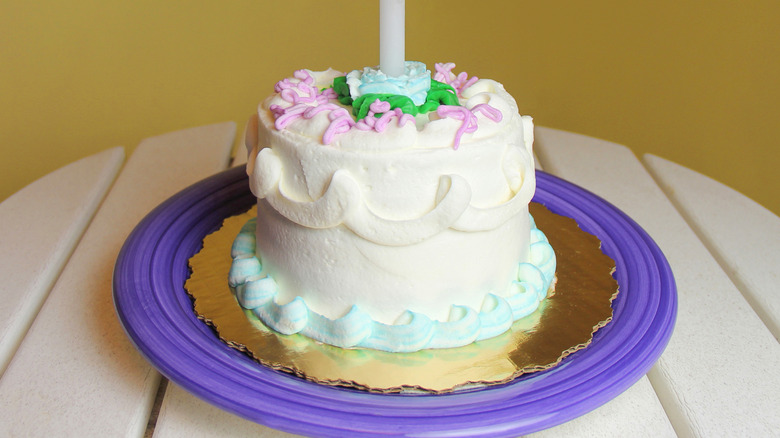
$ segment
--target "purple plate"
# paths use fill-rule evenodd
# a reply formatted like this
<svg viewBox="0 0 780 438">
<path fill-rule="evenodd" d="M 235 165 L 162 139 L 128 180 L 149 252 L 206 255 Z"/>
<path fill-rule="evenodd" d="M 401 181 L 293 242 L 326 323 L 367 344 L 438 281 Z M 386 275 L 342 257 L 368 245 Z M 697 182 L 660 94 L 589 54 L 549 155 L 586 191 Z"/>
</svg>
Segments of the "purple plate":
<svg viewBox="0 0 780 438">
<path fill-rule="evenodd" d="M 120 252 L 114 272 L 114 297 L 117 313 L 129 337 L 150 362 L 166 377 L 204 400 L 250 420 L 287 432 L 323 436 L 367 435 L 372 433 L 416 436 L 457 435 L 515 436 L 548 428 L 580 416 L 609 401 L 640 379 L 659 357 L 671 336 L 676 314 L 676 288 L 670 267 L 656 243 L 633 221 L 608 202 L 581 188 L 543 172 L 537 172 L 537 190 L 534 200 L 547 206 L 553 212 L 576 219 L 581 228 L 601 238 L 603 251 L 615 260 L 620 293 L 613 303 L 614 321 L 597 332 L 590 346 L 567 357 L 559 366 L 547 371 L 526 375 L 506 384 L 442 395 L 375 394 L 353 389 L 324 386 L 264 367 L 220 341 L 213 331 L 195 316 L 191 300 L 183 288 L 188 275 L 188 259 L 200 249 L 203 237 L 219 228 L 224 218 L 244 212 L 257 202 L 249 190 L 244 166 L 221 172 L 180 192 L 150 213 L 133 231 Z"/>
</svg>

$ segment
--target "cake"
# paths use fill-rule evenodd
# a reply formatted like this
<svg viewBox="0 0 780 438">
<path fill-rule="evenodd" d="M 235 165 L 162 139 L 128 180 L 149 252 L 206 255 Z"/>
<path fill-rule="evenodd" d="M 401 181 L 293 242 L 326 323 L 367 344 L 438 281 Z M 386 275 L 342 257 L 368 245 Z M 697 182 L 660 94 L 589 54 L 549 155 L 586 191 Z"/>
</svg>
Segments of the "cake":
<svg viewBox="0 0 780 438">
<path fill-rule="evenodd" d="M 257 217 L 246 224 L 233 243 L 229 284 L 244 312 L 283 335 L 298 334 L 341 348 L 367 348 L 408 353 L 422 349 L 458 347 L 505 333 L 515 321 L 532 313 L 555 286 L 555 255 L 543 233 L 537 229 L 527 209 L 535 190 L 532 117 L 519 115 L 516 102 L 497 81 L 452 74 L 453 64 L 437 64 L 434 75 L 421 63 L 407 62 L 404 76 L 389 79 L 378 70 L 368 68 L 350 72 L 300 70 L 276 84 L 275 92 L 262 103 L 246 128 L 247 172 L 252 193 L 258 198 Z"/>
</svg>

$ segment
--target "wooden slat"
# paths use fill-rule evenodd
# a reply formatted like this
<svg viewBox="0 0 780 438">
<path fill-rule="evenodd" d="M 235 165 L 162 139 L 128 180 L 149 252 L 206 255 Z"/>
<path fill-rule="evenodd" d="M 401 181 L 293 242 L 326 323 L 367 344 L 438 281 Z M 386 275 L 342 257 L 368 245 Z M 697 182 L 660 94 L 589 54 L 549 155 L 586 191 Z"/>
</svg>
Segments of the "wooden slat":
<svg viewBox="0 0 780 438">
<path fill-rule="evenodd" d="M 677 436 L 666 416 L 662 406 L 646 376 L 634 385 L 614 399 L 595 410 L 559 426 L 529 435 L 534 438 L 581 438 L 630 437 L 634 438 L 647 437 L 657 438 Z"/>
<path fill-rule="evenodd" d="M 153 208 L 179 190 L 226 167 L 235 130 L 234 123 L 224 123 L 167 134 L 143 141 L 127 163 L 74 252 L 2 378 L 0 386 L 0 436 L 139 436 L 143 434 L 160 377 L 133 346 L 123 331 L 113 309 L 111 278 L 114 262 L 123 243 L 134 226 Z"/>
<path fill-rule="evenodd" d="M 165 397 L 154 432 L 154 438 L 186 438 L 237 437 L 281 438 L 296 436 L 260 425 L 229 413 L 197 398 L 173 383 L 169 383 Z"/>
<path fill-rule="evenodd" d="M 622 146 L 574 134 L 541 128 L 538 132 L 537 152 L 546 170 L 584 187 L 607 199 L 634 219 L 654 238 L 666 255 L 673 269 L 678 288 L 679 312 L 674 335 L 662 357 L 648 375 L 678 435 L 683 436 L 770 436 L 780 430 L 780 412 L 777 408 L 777 396 L 780 392 L 780 347 L 773 337 L 720 267 L 631 151 Z"/>
<path fill-rule="evenodd" d="M 653 155 L 644 155 L 644 162 L 661 187 L 720 264 L 773 334 L 776 340 L 780 340 L 780 295 L 777 290 L 780 279 L 780 218 L 765 208 L 731 188 L 685 167 Z"/>
<path fill-rule="evenodd" d="M 655 438 L 676 436 L 646 376 L 620 396 L 596 410 L 569 422 L 551 429 L 530 435 L 537 438 L 548 437 L 591 437 L 646 436 Z M 297 436 L 269 428 L 243 419 L 211 405 L 195 397 L 176 385 L 169 383 L 161 411 L 154 432 L 155 438 L 237 437 L 251 436 L 277 438 Z"/>
<path fill-rule="evenodd" d="M 43 303 L 66 262 L 85 230 L 119 171 L 124 158 L 124 148 L 116 147 L 77 161 L 55 171 L 27 186 L 0 204 L 0 297 L 0 377 L 4 371 Z"/>
<path fill-rule="evenodd" d="M 672 427 L 648 379 L 644 377 L 627 391 L 594 411 L 563 424 L 553 428 L 533 434 L 534 437 L 584 437 L 591 436 L 595 437 L 616 436 L 640 436 L 646 431 L 653 431 L 651 436 L 658 437 L 675 435 Z M 549 135 L 549 130 L 537 127 L 537 142 L 544 142 Z M 544 170 L 543 161 L 535 152 L 535 165 L 538 170 Z"/>
</svg>

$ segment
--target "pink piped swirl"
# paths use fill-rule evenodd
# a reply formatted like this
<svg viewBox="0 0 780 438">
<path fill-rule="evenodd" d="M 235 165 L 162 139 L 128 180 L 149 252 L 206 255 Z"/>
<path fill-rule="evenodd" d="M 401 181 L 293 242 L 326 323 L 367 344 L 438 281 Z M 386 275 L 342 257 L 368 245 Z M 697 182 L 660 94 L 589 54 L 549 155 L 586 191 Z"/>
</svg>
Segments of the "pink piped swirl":
<svg viewBox="0 0 780 438">
<path fill-rule="evenodd" d="M 346 133 L 353 129 L 364 131 L 384 132 L 395 119 L 397 127 L 403 127 L 409 122 L 414 123 L 415 117 L 405 113 L 399 108 L 391 109 L 390 103 L 377 100 L 370 104 L 367 116 L 361 120 L 355 121 L 349 111 L 336 103 L 338 97 L 333 88 L 318 90 L 315 79 L 308 70 L 296 70 L 291 78 L 286 78 L 276 83 L 274 89 L 289 106 L 273 105 L 269 108 L 275 119 L 274 125 L 277 130 L 283 130 L 296 120 L 313 118 L 319 114 L 326 112 L 329 123 L 322 137 L 322 143 L 329 146 L 338 135 Z M 481 114 L 487 119 L 497 123 L 503 119 L 499 110 L 487 104 L 479 104 L 470 109 L 459 106 L 440 105 L 436 111 L 440 118 L 451 118 L 462 122 L 455 135 L 453 148 L 457 150 L 464 134 L 475 132 L 478 128 L 477 113 Z M 479 79 L 475 77 L 469 78 L 465 71 L 455 75 L 452 71 L 454 63 L 436 63 L 434 79 L 452 86 L 461 98 L 463 91 L 474 84 Z"/>
<path fill-rule="evenodd" d="M 479 104 L 470 109 L 460 106 L 442 105 L 437 108 L 437 114 L 443 118 L 452 118 L 456 120 L 462 121 L 461 127 L 457 130 L 455 135 L 453 149 L 458 150 L 462 136 L 466 133 L 472 133 L 476 131 L 478 127 L 478 120 L 475 113 L 481 113 L 490 120 L 497 123 L 502 120 L 502 115 L 500 111 L 493 107 L 487 104 Z"/>
<path fill-rule="evenodd" d="M 389 124 L 393 119 L 397 119 L 397 126 L 402 127 L 408 122 L 414 123 L 414 117 L 404 113 L 399 107 L 391 111 L 391 106 L 389 102 L 380 101 L 378 98 L 369 107 L 369 111 L 366 117 L 357 122 L 355 126 L 357 129 L 365 131 L 372 130 L 379 133 L 384 132 Z M 379 118 L 375 117 L 376 114 L 382 114 Z"/>
<path fill-rule="evenodd" d="M 337 134 L 348 132 L 356 123 L 347 110 L 332 102 L 338 96 L 332 88 L 328 88 L 321 91 L 315 86 L 315 80 L 307 70 L 299 70 L 294 73 L 294 77 L 299 82 L 294 82 L 291 78 L 287 78 L 275 84 L 275 90 L 283 100 L 293 105 L 285 108 L 279 105 L 271 105 L 270 109 L 275 118 L 275 129 L 282 130 L 298 119 L 310 119 L 322 112 L 327 111 L 331 112 L 328 116 L 330 123 L 322 138 L 323 144 L 330 144 Z"/>
<path fill-rule="evenodd" d="M 449 63 L 436 63 L 435 66 L 436 73 L 434 75 L 433 79 L 451 86 L 456 90 L 458 96 L 462 97 L 462 92 L 479 80 L 476 76 L 469 78 L 466 72 L 462 72 L 456 75 L 451 70 L 455 67 L 455 63 Z"/>
</svg>

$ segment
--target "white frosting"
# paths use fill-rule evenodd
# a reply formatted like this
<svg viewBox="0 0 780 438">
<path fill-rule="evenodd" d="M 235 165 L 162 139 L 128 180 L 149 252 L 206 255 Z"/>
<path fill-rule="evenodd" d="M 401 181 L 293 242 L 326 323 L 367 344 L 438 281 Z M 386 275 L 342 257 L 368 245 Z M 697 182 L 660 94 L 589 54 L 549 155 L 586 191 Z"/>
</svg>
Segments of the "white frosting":
<svg viewBox="0 0 780 438">
<path fill-rule="evenodd" d="M 432 320 L 423 314 L 407 311 L 391 325 L 376 321 L 356 305 L 352 306 L 347 314 L 337 319 L 327 318 L 310 310 L 305 300 L 299 297 L 284 305 L 277 304 L 278 285 L 273 277 L 263 274 L 263 267 L 256 255 L 256 220 L 251 218 L 242 228 L 235 240 L 231 250 L 232 263 L 228 280 L 240 305 L 273 329 L 287 335 L 299 333 L 325 343 L 344 348 L 370 348 L 396 352 L 410 352 L 431 348 L 449 348 L 462 346 L 502 334 L 517 320 L 534 312 L 554 283 L 556 261 L 554 252 L 543 233 L 532 224 L 529 262 L 518 264 L 518 276 L 511 286 L 512 294 L 506 298 L 487 293 L 478 311 L 464 306 L 453 306 L 449 319 L 445 322 Z"/>
<path fill-rule="evenodd" d="M 278 284 L 275 303 L 282 306 L 301 297 L 312 312 L 333 320 L 346 316 L 356 306 L 373 320 L 386 325 L 404 321 L 409 311 L 437 321 L 448 321 L 453 304 L 480 311 L 487 295 L 514 296 L 519 264 L 529 260 L 530 223 L 527 206 L 535 190 L 532 119 L 518 114 L 515 100 L 495 81 L 481 80 L 463 91 L 462 105 L 467 108 L 486 103 L 503 114 L 498 123 L 476 112 L 478 130 L 464 134 L 456 151 L 453 146 L 461 121 L 450 118 L 437 119 L 435 112 L 417 116 L 417 124 L 389 125 L 384 133 L 353 129 L 336 136 L 329 145 L 322 145 L 322 137 L 330 122 L 326 110 L 307 120 L 297 119 L 281 130 L 275 129 L 271 105 L 291 106 L 276 93 L 259 106 L 256 131 L 247 133 L 248 171 L 252 192 L 258 197 L 257 252 L 264 273 Z M 313 74 L 319 88 L 328 87 L 336 74 L 332 71 Z"/>
</svg>

